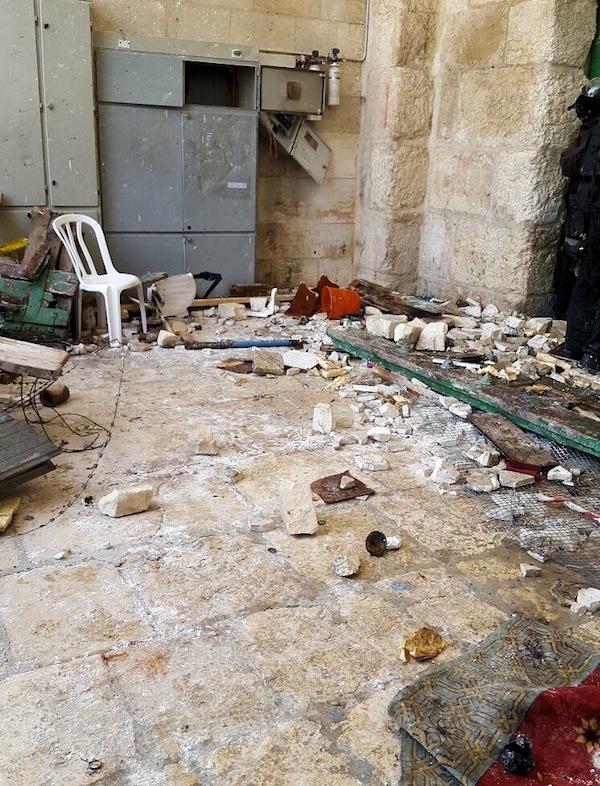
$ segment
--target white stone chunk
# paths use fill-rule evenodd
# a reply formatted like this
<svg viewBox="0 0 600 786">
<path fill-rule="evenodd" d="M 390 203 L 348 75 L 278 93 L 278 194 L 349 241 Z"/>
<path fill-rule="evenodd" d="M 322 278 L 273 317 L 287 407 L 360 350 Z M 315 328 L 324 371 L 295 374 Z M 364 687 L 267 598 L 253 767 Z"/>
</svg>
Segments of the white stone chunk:
<svg viewBox="0 0 600 786">
<path fill-rule="evenodd" d="M 507 488 L 515 489 L 534 484 L 535 480 L 534 476 L 502 469 L 499 473 L 499 477 L 500 485 Z"/>
<path fill-rule="evenodd" d="M 280 489 L 280 509 L 283 523 L 290 535 L 314 534 L 318 529 L 318 522 L 310 488 L 306 483 L 289 480 L 282 483 Z"/>
<path fill-rule="evenodd" d="M 421 333 L 426 324 L 423 320 L 415 319 L 405 324 L 399 324 L 394 331 L 393 340 L 397 343 L 402 343 L 413 347 L 418 341 Z"/>
<path fill-rule="evenodd" d="M 371 440 L 378 442 L 388 442 L 391 437 L 391 433 L 390 429 L 386 427 L 377 426 L 368 430 L 367 435 Z"/>
<path fill-rule="evenodd" d="M 160 330 L 158 335 L 157 342 L 160 347 L 167 348 L 171 348 L 176 346 L 181 343 L 181 338 L 176 334 L 166 330 Z"/>
<path fill-rule="evenodd" d="M 443 315 L 444 320 L 450 325 L 456 328 L 467 329 L 471 329 L 478 328 L 480 322 L 475 317 L 463 315 Z"/>
<path fill-rule="evenodd" d="M 539 565 L 535 565 L 528 563 L 520 563 L 520 570 L 522 577 L 537 577 L 541 575 L 542 571 L 541 567 Z"/>
<path fill-rule="evenodd" d="M 386 544 L 385 546 L 386 550 L 396 550 L 400 549 L 402 544 L 402 540 L 400 536 L 386 536 Z"/>
<path fill-rule="evenodd" d="M 489 493 L 498 490 L 500 486 L 497 474 L 493 473 L 487 473 L 481 470 L 473 470 L 465 473 L 465 479 L 467 488 L 477 493 Z"/>
<path fill-rule="evenodd" d="M 572 481 L 573 477 L 572 472 L 565 468 L 559 465 L 550 469 L 547 474 L 548 480 L 563 482 L 567 482 Z"/>
<path fill-rule="evenodd" d="M 497 324 L 489 322 L 481 323 L 481 339 L 485 341 L 486 340 L 500 340 L 503 335 L 501 328 Z"/>
<path fill-rule="evenodd" d="M 339 488 L 343 490 L 350 488 L 356 487 L 356 479 L 348 475 L 345 475 L 341 477 L 339 484 Z"/>
<path fill-rule="evenodd" d="M 217 455 L 219 450 L 214 437 L 211 425 L 205 425 L 203 426 L 196 426 L 193 433 L 195 442 L 194 453 L 201 455 Z"/>
<path fill-rule="evenodd" d="M 306 370 L 316 367 L 319 363 L 319 358 L 316 354 L 293 349 L 283 353 L 283 362 L 285 367 Z"/>
<path fill-rule="evenodd" d="M 591 588 L 579 589 L 575 603 L 571 603 L 570 610 L 576 613 L 593 612 L 600 610 L 600 589 L 589 587 Z"/>
<path fill-rule="evenodd" d="M 250 531 L 255 532 L 267 532 L 276 529 L 278 526 L 277 522 L 272 519 L 266 518 L 268 519 L 259 519 L 249 522 L 249 527 Z"/>
<path fill-rule="evenodd" d="M 499 309 L 493 304 L 489 304 L 481 311 L 481 318 L 486 321 L 491 319 L 499 313 Z"/>
<path fill-rule="evenodd" d="M 241 321 L 247 319 L 247 309 L 243 304 L 229 303 L 223 303 L 218 305 L 218 311 L 217 309 L 218 318 L 223 320 L 228 319 L 233 319 L 236 321 Z"/>
<path fill-rule="evenodd" d="M 253 370 L 255 374 L 264 376 L 269 375 L 276 375 L 274 376 L 284 375 L 285 371 L 282 355 L 278 353 L 258 348 L 254 348 L 253 353 Z"/>
<path fill-rule="evenodd" d="M 333 570 L 336 575 L 342 577 L 349 577 L 355 575 L 360 569 L 361 565 L 361 561 L 359 556 L 353 553 L 347 552 L 338 552 L 334 558 L 333 563 Z"/>
<path fill-rule="evenodd" d="M 142 512 L 148 509 L 151 503 L 153 492 L 153 488 L 151 484 L 140 484 L 120 489 L 116 489 L 103 497 L 98 502 L 98 509 L 105 515 L 116 518 Z"/>
<path fill-rule="evenodd" d="M 328 434 L 332 432 L 335 424 L 333 410 L 331 404 L 327 403 L 319 403 L 314 406 L 313 414 L 312 427 L 313 431 L 324 434 Z"/>
<path fill-rule="evenodd" d="M 380 314 L 378 315 L 370 315 L 366 317 L 365 322 L 367 330 L 371 335 L 388 339 L 393 339 L 395 330 L 398 325 L 408 322 L 406 315 L 398 315 Z"/>
<path fill-rule="evenodd" d="M 505 335 L 512 336 L 522 335 L 526 320 L 513 316 L 508 316 L 502 324 L 502 329 Z"/>
<path fill-rule="evenodd" d="M 416 350 L 439 351 L 444 351 L 446 337 L 448 330 L 448 325 L 444 322 L 431 322 L 424 327 L 420 334 L 419 339 L 416 345 Z"/>
<path fill-rule="evenodd" d="M 430 478 L 434 483 L 442 483 L 452 485 L 458 482 L 461 478 L 461 473 L 448 461 L 442 458 L 438 458 L 435 462 Z"/>
<path fill-rule="evenodd" d="M 476 304 L 477 305 L 471 305 L 461 308 L 460 310 L 462 314 L 476 318 L 480 318 L 481 316 L 482 310 L 480 305 Z"/>
<path fill-rule="evenodd" d="M 374 315 L 381 315 L 383 312 L 378 308 L 374 306 L 368 305 L 364 308 L 365 316 Z"/>
<path fill-rule="evenodd" d="M 527 320 L 525 324 L 525 330 L 540 334 L 548 333 L 552 325 L 552 319 L 547 317 L 535 317 Z"/>
<path fill-rule="evenodd" d="M 379 408 L 379 413 L 382 417 L 395 419 L 400 416 L 400 410 L 395 406 L 387 402 Z"/>
<path fill-rule="evenodd" d="M 501 457 L 499 452 L 482 444 L 475 444 L 466 453 L 467 457 L 475 461 L 482 467 L 492 467 L 498 464 Z"/>
<path fill-rule="evenodd" d="M 355 457 L 355 463 L 360 470 L 367 471 L 382 471 L 389 470 L 389 462 L 384 457 L 373 454 L 362 454 Z"/>
</svg>

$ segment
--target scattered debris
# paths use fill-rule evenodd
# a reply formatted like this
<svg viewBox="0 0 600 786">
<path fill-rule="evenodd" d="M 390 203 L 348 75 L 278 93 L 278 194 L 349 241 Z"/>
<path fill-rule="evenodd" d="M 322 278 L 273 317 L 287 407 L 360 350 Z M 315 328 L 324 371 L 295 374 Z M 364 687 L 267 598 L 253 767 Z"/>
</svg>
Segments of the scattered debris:
<svg viewBox="0 0 600 786">
<path fill-rule="evenodd" d="M 558 463 L 553 455 L 540 447 L 538 443 L 512 422 L 498 413 L 488 413 L 476 412 L 469 417 L 469 422 L 474 424 L 501 452 L 505 456 L 520 462 L 539 467 L 553 467 Z"/>
<path fill-rule="evenodd" d="M 486 472 L 482 470 L 470 470 L 465 473 L 465 483 L 467 488 L 472 491 L 478 493 L 487 493 L 495 491 L 500 488 L 500 484 L 498 474 L 494 472 Z"/>
<path fill-rule="evenodd" d="M 335 429 L 335 420 L 332 406 L 328 403 L 319 403 L 315 405 L 313 412 L 312 427 L 313 431 L 323 434 L 329 434 Z"/>
<path fill-rule="evenodd" d="M 235 303 L 222 303 L 218 305 L 217 310 L 218 318 L 222 320 L 231 319 L 238 321 L 244 321 L 247 317 L 247 311 L 244 305 Z"/>
<path fill-rule="evenodd" d="M 319 356 L 313 353 L 297 350 L 289 350 L 283 354 L 283 363 L 286 368 L 296 368 L 302 370 L 309 370 L 319 365 L 320 360 Z"/>
<path fill-rule="evenodd" d="M 56 382 L 41 391 L 39 398 L 43 405 L 49 407 L 55 407 L 65 402 L 69 399 L 70 393 L 69 388 L 62 383 Z"/>
<path fill-rule="evenodd" d="M 600 589 L 590 587 L 581 589 L 578 591 L 576 600 L 570 605 L 570 610 L 575 613 L 595 612 L 600 610 Z"/>
<path fill-rule="evenodd" d="M 267 518 L 269 519 L 261 519 L 249 522 L 249 527 L 250 531 L 254 532 L 258 532 L 262 533 L 274 530 L 278 527 L 278 523 L 273 519 Z"/>
<path fill-rule="evenodd" d="M 530 485 L 535 484 L 535 477 L 525 474 L 508 470 L 500 470 L 499 475 L 499 481 L 501 486 L 508 488 L 515 489 Z"/>
<path fill-rule="evenodd" d="M 163 348 L 172 348 L 182 343 L 181 337 L 174 333 L 170 331 L 160 329 L 157 340 L 158 345 Z"/>
<path fill-rule="evenodd" d="M 141 484 L 121 489 L 115 489 L 107 495 L 101 498 L 98 502 L 98 509 L 105 515 L 116 518 L 146 511 L 149 507 L 151 503 L 153 494 L 153 488 L 151 484 Z"/>
<path fill-rule="evenodd" d="M 281 354 L 263 349 L 254 348 L 253 353 L 253 370 L 255 374 L 265 376 L 269 375 L 280 376 L 285 374 L 284 362 Z"/>
<path fill-rule="evenodd" d="M 436 351 L 441 352 L 445 350 L 446 336 L 448 332 L 448 326 L 446 322 L 430 322 L 422 330 L 416 345 L 416 350 Z"/>
<path fill-rule="evenodd" d="M 347 552 L 338 552 L 334 558 L 333 563 L 333 570 L 336 575 L 342 577 L 348 577 L 356 575 L 360 569 L 361 565 L 361 561 L 359 556 L 355 554 Z"/>
<path fill-rule="evenodd" d="M 443 651 L 447 647 L 447 643 L 438 632 L 430 628 L 423 627 L 407 638 L 401 650 L 400 656 L 403 663 L 408 663 L 411 658 L 418 660 L 424 660 L 434 658 Z"/>
<path fill-rule="evenodd" d="M 368 534 L 365 542 L 366 548 L 369 554 L 376 557 L 382 557 L 385 553 L 387 545 L 387 539 L 385 534 L 379 531 L 373 531 Z"/>
<path fill-rule="evenodd" d="M 353 477 L 349 472 L 347 472 L 324 477 L 311 483 L 310 487 L 313 493 L 319 497 L 326 503 L 332 503 L 360 497 L 366 497 L 371 495 L 376 492 L 361 481 Z"/>
<path fill-rule="evenodd" d="M 0 499 L 0 533 L 5 531 L 11 523 L 14 516 L 18 510 L 20 505 L 20 497 L 11 497 L 4 499 Z"/>
<path fill-rule="evenodd" d="M 500 762 L 506 770 L 516 775 L 523 776 L 527 775 L 534 767 L 534 761 L 532 753 L 532 741 L 527 735 L 519 733 L 502 750 L 499 757 Z"/>
<path fill-rule="evenodd" d="M 527 578 L 534 577 L 538 577 L 542 575 L 542 570 L 539 565 L 535 565 L 528 563 L 521 563 L 520 568 L 521 576 Z"/>
<path fill-rule="evenodd" d="M 199 455 L 206 455 L 213 456 L 219 454 L 219 449 L 214 437 L 211 425 L 197 426 L 195 432 L 195 448 L 194 452 Z"/>
<path fill-rule="evenodd" d="M 559 579 L 554 582 L 550 588 L 550 594 L 561 606 L 570 607 L 577 595 L 580 589 L 582 589 L 581 585 L 574 582 L 569 582 Z"/>
<path fill-rule="evenodd" d="M 289 480 L 282 483 L 280 490 L 280 507 L 282 519 L 287 531 L 291 535 L 312 535 L 318 531 L 318 523 L 313 501 L 311 490 L 305 483 Z"/>
<path fill-rule="evenodd" d="M 572 472 L 565 468 L 559 465 L 550 469 L 547 474 L 547 479 L 553 481 L 558 481 L 564 484 L 572 484 L 573 478 Z"/>
<path fill-rule="evenodd" d="M 217 368 L 241 374 L 249 374 L 253 372 L 253 362 L 249 360 L 244 360 L 236 358 L 229 358 L 217 364 Z"/>
<path fill-rule="evenodd" d="M 384 457 L 373 454 L 358 454 L 355 458 L 356 467 L 363 471 L 384 471 L 389 470 L 390 466 L 388 461 Z"/>
</svg>

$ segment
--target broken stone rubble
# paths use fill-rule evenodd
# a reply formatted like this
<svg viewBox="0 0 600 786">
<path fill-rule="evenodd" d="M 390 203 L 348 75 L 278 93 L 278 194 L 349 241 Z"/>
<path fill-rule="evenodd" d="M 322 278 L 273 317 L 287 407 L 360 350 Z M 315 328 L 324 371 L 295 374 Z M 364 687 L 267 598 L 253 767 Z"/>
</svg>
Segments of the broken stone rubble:
<svg viewBox="0 0 600 786">
<path fill-rule="evenodd" d="M 280 489 L 280 510 L 283 523 L 289 535 L 312 535 L 318 531 L 318 522 L 311 491 L 308 485 L 299 481 L 287 480 L 282 483 Z"/>
<path fill-rule="evenodd" d="M 146 511 L 149 507 L 151 503 L 153 495 L 153 486 L 150 484 L 139 484 L 132 486 L 114 490 L 100 499 L 97 504 L 101 513 L 110 517 L 117 518 Z"/>
</svg>

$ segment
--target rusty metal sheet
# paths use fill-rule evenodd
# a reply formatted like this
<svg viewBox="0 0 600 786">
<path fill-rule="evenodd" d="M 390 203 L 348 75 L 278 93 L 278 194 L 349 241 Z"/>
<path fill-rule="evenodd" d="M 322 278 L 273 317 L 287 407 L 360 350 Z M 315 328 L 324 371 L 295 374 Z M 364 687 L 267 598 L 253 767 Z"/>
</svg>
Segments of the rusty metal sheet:
<svg viewBox="0 0 600 786">
<path fill-rule="evenodd" d="M 318 495 L 325 503 L 332 503 L 369 495 L 375 493 L 374 490 L 367 486 L 361 481 L 353 476 L 349 471 L 324 477 L 311 483 L 311 489 L 313 493 Z M 345 489 L 340 487 L 340 482 L 343 477 L 351 478 L 354 481 L 354 485 Z"/>
</svg>

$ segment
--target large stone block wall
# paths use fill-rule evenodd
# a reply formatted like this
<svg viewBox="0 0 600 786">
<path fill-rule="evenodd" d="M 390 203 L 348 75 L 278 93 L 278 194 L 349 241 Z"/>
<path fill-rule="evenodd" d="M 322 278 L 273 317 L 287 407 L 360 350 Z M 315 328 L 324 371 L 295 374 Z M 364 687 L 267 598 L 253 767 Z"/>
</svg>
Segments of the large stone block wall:
<svg viewBox="0 0 600 786">
<path fill-rule="evenodd" d="M 356 249 L 357 270 L 360 276 L 403 291 L 413 291 L 417 282 L 417 268 L 426 194 L 429 163 L 428 141 L 430 136 L 434 94 L 432 67 L 436 44 L 439 0 L 372 0 L 369 29 L 369 46 L 363 74 L 363 108 L 361 132 Z"/>
<path fill-rule="evenodd" d="M 576 117 L 566 109 L 586 82 L 582 71 L 595 29 L 596 0 L 446 0 L 440 16 L 440 36 L 433 68 L 434 102 L 427 182 L 427 202 L 421 236 L 418 290 L 444 297 L 462 294 L 507 308 L 527 308 L 532 311 L 546 304 L 551 286 L 564 183 L 559 173 L 559 155 L 577 129 Z"/>
<path fill-rule="evenodd" d="M 340 106 L 328 108 L 324 119 L 314 124 L 316 129 L 333 151 L 332 161 L 323 184 L 318 187 L 299 166 L 282 152 L 273 150 L 263 138 L 259 143 L 256 279 L 272 285 L 295 287 L 302 279 L 313 286 L 323 272 L 344 286 L 354 277 L 353 260 L 357 156 L 360 119 L 361 60 L 364 48 L 366 0 L 92 0 L 93 26 L 96 31 L 108 30 L 122 33 L 254 45 L 261 49 L 289 53 L 327 52 L 336 46 L 345 60 L 342 66 Z"/>
</svg>

